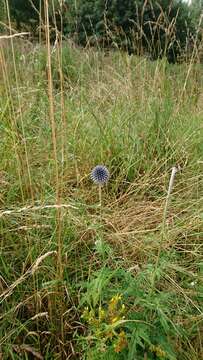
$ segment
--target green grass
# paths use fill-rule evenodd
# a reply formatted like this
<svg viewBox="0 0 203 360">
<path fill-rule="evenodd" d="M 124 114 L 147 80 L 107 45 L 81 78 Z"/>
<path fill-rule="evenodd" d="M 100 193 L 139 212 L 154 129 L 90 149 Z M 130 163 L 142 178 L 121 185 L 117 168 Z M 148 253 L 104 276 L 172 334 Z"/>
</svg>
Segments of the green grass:
<svg viewBox="0 0 203 360">
<path fill-rule="evenodd" d="M 203 88 L 202 65 L 196 64 L 169 65 L 164 59 L 155 62 L 118 52 L 105 55 L 102 51 L 82 50 L 66 44 L 63 48 L 62 65 L 64 80 L 64 114 L 61 105 L 61 83 L 56 51 L 52 53 L 52 69 L 54 92 L 54 106 L 59 182 L 56 181 L 47 87 L 46 49 L 15 40 L 14 45 L 17 74 L 17 81 L 9 42 L 1 46 L 0 77 L 1 136 L 0 141 L 0 230 L 1 243 L 0 266 L 1 311 L 0 320 L 0 355 L 4 359 L 85 359 L 89 360 L 138 359 L 200 360 L 203 356 L 203 253 L 202 249 L 203 227 L 203 194 L 202 183 L 203 129 L 202 125 L 203 105 L 202 92 Z M 92 168 L 99 163 L 105 164 L 112 174 L 109 182 L 102 192 L 103 202 L 101 212 L 98 206 L 98 190 L 91 182 L 89 175 Z M 177 173 L 167 212 L 166 225 L 163 232 L 163 214 L 171 171 L 173 165 L 181 167 L 181 171 Z M 58 277 L 58 237 L 62 240 L 62 258 L 63 278 Z M 60 211 L 56 210 L 56 188 L 58 188 Z"/>
</svg>

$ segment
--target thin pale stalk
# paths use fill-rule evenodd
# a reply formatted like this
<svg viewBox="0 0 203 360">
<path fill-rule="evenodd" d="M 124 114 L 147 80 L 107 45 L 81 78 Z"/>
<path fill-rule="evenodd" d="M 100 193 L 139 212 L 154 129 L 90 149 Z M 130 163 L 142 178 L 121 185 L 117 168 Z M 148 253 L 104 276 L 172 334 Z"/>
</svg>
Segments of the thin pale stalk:
<svg viewBox="0 0 203 360">
<path fill-rule="evenodd" d="M 21 195 L 23 203 L 24 203 L 24 194 L 22 181 L 23 173 L 22 157 L 20 151 L 18 151 L 18 144 L 20 143 L 19 138 L 18 130 L 15 113 L 13 104 L 12 99 L 11 90 L 11 86 L 9 80 L 8 72 L 3 50 L 1 44 L 0 45 L 0 62 L 2 70 L 4 86 L 8 102 L 11 106 L 8 106 L 9 114 L 11 120 L 12 136 L 13 143 L 14 149 L 17 165 L 16 169 L 18 176 Z"/>
<path fill-rule="evenodd" d="M 47 53 L 48 85 L 49 107 L 49 113 L 51 125 L 52 135 L 53 154 L 54 158 L 55 168 L 55 172 L 56 194 L 56 202 L 59 206 L 60 203 L 59 188 L 59 174 L 57 154 L 57 143 L 56 128 L 54 110 L 53 84 L 52 76 L 51 63 L 51 53 L 50 40 L 49 19 L 49 15 L 48 0 L 45 0 L 45 19 L 46 37 Z M 61 212 L 59 207 L 57 210 L 57 214 L 58 242 L 57 240 L 58 245 L 57 268 L 58 277 L 61 281 L 63 278 L 62 255 L 62 248 L 61 235 L 60 226 Z"/>
<path fill-rule="evenodd" d="M 162 231 L 165 232 L 166 228 L 167 211 L 168 209 L 170 198 L 171 193 L 173 188 L 175 177 L 176 174 L 178 170 L 177 167 L 173 167 L 172 170 L 170 179 L 169 184 L 167 195 L 166 199 L 165 204 L 163 215 L 162 227 Z"/>
<path fill-rule="evenodd" d="M 45 29 L 46 39 L 47 53 L 48 85 L 49 107 L 49 112 L 51 125 L 52 135 L 53 154 L 55 166 L 55 172 L 56 194 L 56 204 L 58 205 L 56 217 L 57 225 L 57 278 L 59 282 L 59 296 L 63 297 L 63 293 L 61 293 L 61 286 L 63 282 L 63 273 L 62 250 L 63 245 L 62 240 L 62 214 L 60 206 L 59 206 L 61 201 L 60 196 L 60 183 L 58 162 L 57 153 L 57 136 L 55 119 L 54 108 L 53 84 L 52 73 L 51 64 L 52 66 L 51 59 L 50 34 L 49 23 L 49 9 L 48 0 L 45 0 L 44 6 L 45 14 Z M 59 311 L 60 313 L 60 322 L 61 340 L 63 341 L 64 337 L 63 324 L 63 307 L 60 307 Z M 56 302 L 54 306 L 57 306 Z"/>
<path fill-rule="evenodd" d="M 15 78 L 17 93 L 17 97 L 20 117 L 22 133 L 23 137 L 23 141 L 25 154 L 25 159 L 27 170 L 29 185 L 29 187 L 27 191 L 30 192 L 31 197 L 33 202 L 34 202 L 34 197 L 33 190 L 32 186 L 31 173 L 28 156 L 27 143 L 24 126 L 23 119 L 22 111 L 22 107 L 19 89 L 19 84 L 17 70 L 16 66 L 15 55 L 13 39 L 11 24 L 10 12 L 8 0 L 6 0 L 6 4 L 8 20 L 9 25 L 10 39 L 11 44 L 12 54 L 14 69 Z"/>
<path fill-rule="evenodd" d="M 160 258 L 161 250 L 162 250 L 163 240 L 165 239 L 166 235 L 166 227 L 167 213 L 169 205 L 170 198 L 174 183 L 176 172 L 177 174 L 178 169 L 177 167 L 173 167 L 172 170 L 168 188 L 165 204 L 163 215 L 162 226 L 161 237 L 156 260 L 155 267 L 152 277 L 152 289 L 153 291 L 154 287 L 156 276 L 157 271 Z"/>
</svg>

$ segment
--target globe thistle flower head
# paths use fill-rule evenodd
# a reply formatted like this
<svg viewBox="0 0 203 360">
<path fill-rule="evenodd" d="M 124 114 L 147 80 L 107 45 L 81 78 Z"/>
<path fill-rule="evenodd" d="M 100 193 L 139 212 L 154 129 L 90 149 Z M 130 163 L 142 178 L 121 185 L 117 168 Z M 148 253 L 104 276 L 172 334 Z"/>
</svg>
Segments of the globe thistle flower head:
<svg viewBox="0 0 203 360">
<path fill-rule="evenodd" d="M 95 184 L 102 185 L 108 182 L 110 175 L 110 174 L 107 168 L 103 165 L 96 165 L 98 166 L 94 167 L 91 173 L 91 178 Z"/>
</svg>

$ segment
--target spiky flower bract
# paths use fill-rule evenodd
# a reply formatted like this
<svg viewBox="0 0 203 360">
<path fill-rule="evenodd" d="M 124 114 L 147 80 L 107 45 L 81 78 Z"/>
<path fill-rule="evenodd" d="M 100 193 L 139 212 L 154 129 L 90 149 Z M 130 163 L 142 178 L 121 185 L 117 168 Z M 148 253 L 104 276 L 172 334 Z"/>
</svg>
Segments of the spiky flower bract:
<svg viewBox="0 0 203 360">
<path fill-rule="evenodd" d="M 110 175 L 110 174 L 107 168 L 103 165 L 96 165 L 98 166 L 94 167 L 91 173 L 91 178 L 95 184 L 102 185 L 108 182 Z"/>
</svg>

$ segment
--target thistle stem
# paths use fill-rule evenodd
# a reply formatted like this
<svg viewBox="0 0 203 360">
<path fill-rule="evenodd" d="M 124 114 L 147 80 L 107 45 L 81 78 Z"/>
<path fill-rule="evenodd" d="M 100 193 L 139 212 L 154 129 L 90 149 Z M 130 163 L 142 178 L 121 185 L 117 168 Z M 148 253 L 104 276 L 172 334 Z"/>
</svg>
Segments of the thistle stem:
<svg viewBox="0 0 203 360">
<path fill-rule="evenodd" d="M 101 209 L 102 203 L 102 187 L 100 183 L 98 187 L 99 189 L 98 188 L 99 194 L 99 205 Z"/>
</svg>

